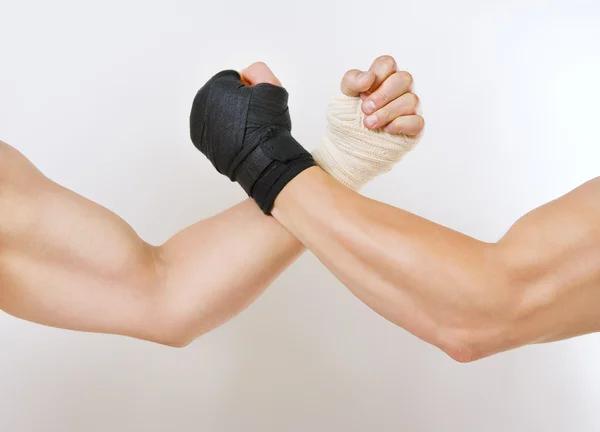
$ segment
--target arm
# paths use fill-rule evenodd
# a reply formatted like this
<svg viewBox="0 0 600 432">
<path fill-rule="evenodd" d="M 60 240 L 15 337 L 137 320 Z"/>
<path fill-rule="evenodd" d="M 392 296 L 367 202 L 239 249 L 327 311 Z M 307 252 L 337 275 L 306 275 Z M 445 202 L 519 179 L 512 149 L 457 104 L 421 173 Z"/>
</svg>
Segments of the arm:
<svg viewBox="0 0 600 432">
<path fill-rule="evenodd" d="M 437 346 L 459 361 L 469 361 L 526 344 L 558 340 L 600 330 L 600 178 L 590 181 L 565 196 L 530 213 L 517 222 L 499 242 L 492 244 L 484 243 L 391 206 L 365 198 L 344 187 L 317 168 L 311 168 L 292 181 L 277 198 L 273 212 L 276 219 L 301 241 L 359 298 L 381 315 L 419 337 Z"/>
<path fill-rule="evenodd" d="M 17 317 L 47 325 L 76 330 L 120 334 L 180 347 L 222 323 L 246 307 L 303 251 L 303 246 L 273 219 L 264 216 L 252 201 L 248 200 L 210 219 L 196 223 L 157 247 L 145 243 L 126 222 L 110 211 L 64 188 L 45 177 L 17 150 L 0 141 L 0 309 Z"/>
<path fill-rule="evenodd" d="M 304 250 L 303 246 L 272 218 L 265 216 L 250 199 L 212 218 L 197 223 L 175 235 L 158 248 L 145 243 L 126 222 L 110 211 L 56 184 L 44 176 L 19 152 L 5 143 L 0 142 L 0 309 L 20 318 L 52 326 L 77 330 L 121 334 L 180 347 L 222 323 L 249 305 Z M 359 77 L 359 71 L 350 71 L 343 80 L 345 93 L 365 91 L 375 85 L 390 90 L 390 100 L 401 99 L 403 84 L 396 79 L 386 80 L 391 71 L 380 71 L 386 62 L 375 61 L 374 70 Z M 266 82 L 281 85 L 265 64 L 256 63 L 243 72 L 244 81 L 250 85 Z M 392 113 L 389 122 L 402 121 L 402 110 Z M 344 170 L 352 175 L 353 167 Z"/>
</svg>

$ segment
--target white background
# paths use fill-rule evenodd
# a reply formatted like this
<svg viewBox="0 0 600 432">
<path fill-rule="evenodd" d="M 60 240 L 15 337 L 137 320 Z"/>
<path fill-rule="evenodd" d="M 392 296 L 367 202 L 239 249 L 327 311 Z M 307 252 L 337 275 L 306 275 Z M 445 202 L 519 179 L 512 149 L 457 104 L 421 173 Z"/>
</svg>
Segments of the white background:
<svg viewBox="0 0 600 432">
<path fill-rule="evenodd" d="M 497 239 L 518 216 L 600 174 L 600 4 L 596 1 L 482 1 L 476 0 L 291 2 L 267 1 L 14 1 L 0 0 L 0 139 L 15 145 L 49 177 L 122 215 L 147 241 L 158 244 L 186 225 L 226 209 L 243 198 L 242 190 L 217 174 L 188 139 L 187 117 L 194 93 L 213 73 L 225 68 L 241 68 L 258 59 L 268 63 L 289 90 L 294 133 L 305 146 L 313 149 L 324 127 L 324 111 L 345 69 L 368 67 L 373 58 L 387 52 L 414 75 L 428 125 L 422 144 L 393 171 L 368 186 L 364 193 L 487 241 Z M 551 345 L 528 347 L 462 366 L 374 314 L 344 288 L 308 253 L 243 314 L 181 351 L 121 337 L 63 332 L 0 315 L 0 432 L 191 431 L 593 431 L 600 430 L 600 338 L 594 335 Z"/>
</svg>

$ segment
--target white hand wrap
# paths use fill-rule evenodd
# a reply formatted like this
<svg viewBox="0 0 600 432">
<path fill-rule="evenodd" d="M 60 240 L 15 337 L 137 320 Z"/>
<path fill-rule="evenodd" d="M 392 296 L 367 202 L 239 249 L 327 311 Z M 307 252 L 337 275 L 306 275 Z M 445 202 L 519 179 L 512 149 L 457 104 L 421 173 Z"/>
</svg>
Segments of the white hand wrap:
<svg viewBox="0 0 600 432">
<path fill-rule="evenodd" d="M 342 95 L 333 99 L 329 106 L 327 114 L 328 126 L 325 134 L 318 147 L 313 153 L 314 159 L 321 168 L 345 185 L 357 191 L 375 177 L 388 171 L 407 153 L 418 143 L 420 137 L 409 137 L 405 135 L 392 135 L 382 130 L 373 131 L 366 128 L 363 124 L 364 115 L 362 111 L 360 98 Z"/>
</svg>

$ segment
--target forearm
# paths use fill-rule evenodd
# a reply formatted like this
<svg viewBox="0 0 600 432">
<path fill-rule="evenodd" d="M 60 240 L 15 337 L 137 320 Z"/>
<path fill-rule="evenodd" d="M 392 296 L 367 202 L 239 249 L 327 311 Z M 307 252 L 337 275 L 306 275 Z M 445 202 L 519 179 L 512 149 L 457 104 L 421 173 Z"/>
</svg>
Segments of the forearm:
<svg viewBox="0 0 600 432">
<path fill-rule="evenodd" d="M 200 222 L 177 234 L 162 246 L 154 247 L 144 242 L 127 223 L 110 211 L 48 180 L 16 150 L 0 142 L 2 165 L 0 180 L 0 308 L 15 316 L 47 325 L 77 330 L 121 334 L 173 345 L 183 345 L 226 320 L 244 308 L 265 289 L 272 280 L 302 252 L 303 246 L 275 221 L 263 215 L 253 202 L 247 201 L 205 221 Z"/>
<path fill-rule="evenodd" d="M 598 319 L 593 319 L 593 308 L 598 311 L 600 288 L 600 238 L 592 236 L 597 226 L 574 220 L 574 224 L 587 240 L 586 244 L 574 243 L 570 234 L 557 235 L 560 222 L 552 218 L 574 204 L 562 202 L 557 209 L 545 207 L 530 214 L 512 229 L 502 241 L 496 244 L 484 243 L 390 206 L 360 196 L 345 188 L 316 168 L 297 177 L 278 197 L 272 214 L 312 251 L 362 300 L 380 314 L 423 339 L 436 345 L 458 360 L 467 361 L 528 343 L 567 337 L 597 330 Z M 558 267 L 548 258 L 535 251 L 553 250 L 553 260 L 562 260 L 565 264 Z M 539 241 L 533 242 L 528 236 L 543 223 L 545 227 L 543 233 L 538 232 Z M 574 278 L 569 269 L 581 272 L 579 281 L 573 286 Z M 564 308 L 568 309 L 569 325 L 558 331 L 565 322 Z M 569 255 L 575 250 L 587 250 L 587 260 L 576 253 Z M 529 259 L 523 256 L 524 244 L 529 247 Z"/>
<path fill-rule="evenodd" d="M 172 309 L 172 315 L 186 317 L 178 332 L 188 341 L 218 326 L 245 308 L 263 292 L 279 274 L 295 261 L 304 250 L 304 246 L 271 217 L 265 216 L 252 200 L 247 200 L 213 217 L 195 224 L 178 233 L 158 248 L 159 273 L 165 287 L 164 308 Z"/>
<path fill-rule="evenodd" d="M 347 189 L 318 169 L 313 169 L 293 182 L 278 196 L 273 213 L 274 217 L 302 242 L 358 297 L 381 315 L 419 337 L 439 346 L 443 345 L 447 336 L 440 334 L 439 323 L 448 319 L 446 310 L 428 307 L 436 302 L 436 291 L 442 287 L 461 296 L 459 288 L 488 283 L 496 269 L 492 262 L 489 245 L 478 241 L 404 211 L 364 197 Z"/>
</svg>

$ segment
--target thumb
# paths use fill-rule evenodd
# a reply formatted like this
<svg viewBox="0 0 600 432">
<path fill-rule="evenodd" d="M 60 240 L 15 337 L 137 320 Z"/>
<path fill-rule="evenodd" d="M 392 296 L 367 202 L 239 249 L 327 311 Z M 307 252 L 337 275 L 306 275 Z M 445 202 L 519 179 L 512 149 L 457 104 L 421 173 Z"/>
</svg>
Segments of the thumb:
<svg viewBox="0 0 600 432">
<path fill-rule="evenodd" d="M 241 77 L 245 84 L 252 86 L 262 83 L 268 83 L 272 84 L 276 86 L 281 86 L 281 82 L 277 78 L 266 64 L 262 62 L 256 62 L 251 65 L 245 69 L 240 72 Z"/>
</svg>

